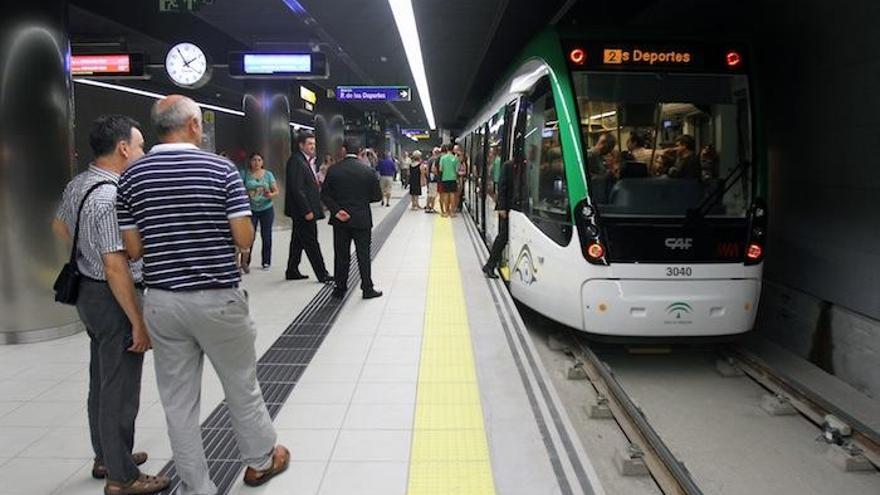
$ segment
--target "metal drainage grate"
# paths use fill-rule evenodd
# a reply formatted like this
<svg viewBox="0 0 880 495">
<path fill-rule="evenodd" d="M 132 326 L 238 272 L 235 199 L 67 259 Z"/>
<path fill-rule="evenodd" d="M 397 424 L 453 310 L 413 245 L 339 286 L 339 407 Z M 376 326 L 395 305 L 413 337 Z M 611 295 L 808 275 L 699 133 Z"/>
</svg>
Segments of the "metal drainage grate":
<svg viewBox="0 0 880 495">
<path fill-rule="evenodd" d="M 257 362 L 257 378 L 270 415 L 274 420 L 331 328 L 346 298 L 359 287 L 360 277 L 354 256 L 349 271 L 349 291 L 342 300 L 331 298 L 332 286 L 328 285 L 321 289 L 317 294 Z M 225 402 L 221 402 L 203 422 L 201 429 L 210 476 L 217 486 L 219 495 L 228 493 L 242 469 L 237 443 Z M 375 257 L 403 215 L 408 205 L 407 201 L 399 201 L 373 231 L 371 250 L 371 260 Z M 162 494 L 169 495 L 176 492 L 181 484 L 172 460 L 158 474 L 171 477 L 171 486 Z"/>
</svg>

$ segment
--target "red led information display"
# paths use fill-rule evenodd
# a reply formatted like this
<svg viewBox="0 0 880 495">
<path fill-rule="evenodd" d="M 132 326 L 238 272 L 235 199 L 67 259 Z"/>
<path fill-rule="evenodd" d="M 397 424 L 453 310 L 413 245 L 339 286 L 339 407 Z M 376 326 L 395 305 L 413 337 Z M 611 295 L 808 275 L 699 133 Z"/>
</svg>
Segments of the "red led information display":
<svg viewBox="0 0 880 495">
<path fill-rule="evenodd" d="M 100 75 L 109 75 L 113 74 L 123 76 L 131 74 L 131 58 L 129 54 L 115 54 L 111 55 L 73 55 L 71 63 L 71 73 L 75 76 Z"/>
</svg>

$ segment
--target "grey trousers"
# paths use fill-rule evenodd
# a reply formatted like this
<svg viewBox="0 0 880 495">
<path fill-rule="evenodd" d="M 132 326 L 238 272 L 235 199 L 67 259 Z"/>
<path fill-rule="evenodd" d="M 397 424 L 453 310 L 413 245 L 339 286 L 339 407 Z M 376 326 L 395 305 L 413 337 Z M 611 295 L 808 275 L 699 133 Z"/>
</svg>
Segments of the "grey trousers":
<svg viewBox="0 0 880 495">
<path fill-rule="evenodd" d="M 152 341 L 158 389 L 165 412 L 173 458 L 182 484 L 179 493 L 183 495 L 214 495 L 217 490 L 209 475 L 199 424 L 200 401 L 204 355 L 208 356 L 222 384 L 233 427 L 243 462 L 256 469 L 263 469 L 271 464 L 276 435 L 256 378 L 255 327 L 249 315 L 247 296 L 242 289 L 224 289 L 172 292 L 147 288 L 144 298 L 144 315 Z"/>
<path fill-rule="evenodd" d="M 76 308 L 90 338 L 90 371 L 88 405 L 88 414 L 91 437 L 95 458 L 104 462 L 108 471 L 108 479 L 120 482 L 128 482 L 138 477 L 140 471 L 131 458 L 134 441 L 135 420 L 139 409 L 143 354 L 127 352 L 126 348 L 131 345 L 131 326 L 127 316 L 117 302 L 108 284 L 82 279 Z"/>
</svg>

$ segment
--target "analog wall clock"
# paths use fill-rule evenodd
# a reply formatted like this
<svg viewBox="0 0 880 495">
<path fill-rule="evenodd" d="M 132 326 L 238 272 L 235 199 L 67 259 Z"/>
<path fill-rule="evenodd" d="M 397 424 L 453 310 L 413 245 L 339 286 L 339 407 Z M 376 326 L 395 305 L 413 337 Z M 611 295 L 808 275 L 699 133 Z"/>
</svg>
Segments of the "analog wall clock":
<svg viewBox="0 0 880 495">
<path fill-rule="evenodd" d="M 212 67 L 204 51 L 196 45 L 192 43 L 185 42 L 174 45 L 167 54 L 165 62 L 166 71 L 173 82 L 178 86 L 190 89 L 195 89 L 204 85 L 210 80 Z"/>
</svg>

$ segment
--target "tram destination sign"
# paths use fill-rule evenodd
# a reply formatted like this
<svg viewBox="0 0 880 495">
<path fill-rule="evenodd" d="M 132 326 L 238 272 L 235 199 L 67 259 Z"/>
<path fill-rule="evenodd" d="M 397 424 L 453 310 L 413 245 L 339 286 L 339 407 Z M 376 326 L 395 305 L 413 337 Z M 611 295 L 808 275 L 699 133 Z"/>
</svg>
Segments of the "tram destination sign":
<svg viewBox="0 0 880 495">
<path fill-rule="evenodd" d="M 629 42 L 584 42 L 566 42 L 566 53 L 569 64 L 574 70 L 655 71 L 678 71 L 707 70 L 730 72 L 738 72 L 746 68 L 744 55 L 746 51 L 743 47 L 723 45 L 660 44 Z"/>
<path fill-rule="evenodd" d="M 411 101 L 411 91 L 409 87 L 403 86 L 338 86 L 336 89 L 336 99 L 346 101 L 378 101 L 382 102 L 401 101 Z"/>
</svg>

